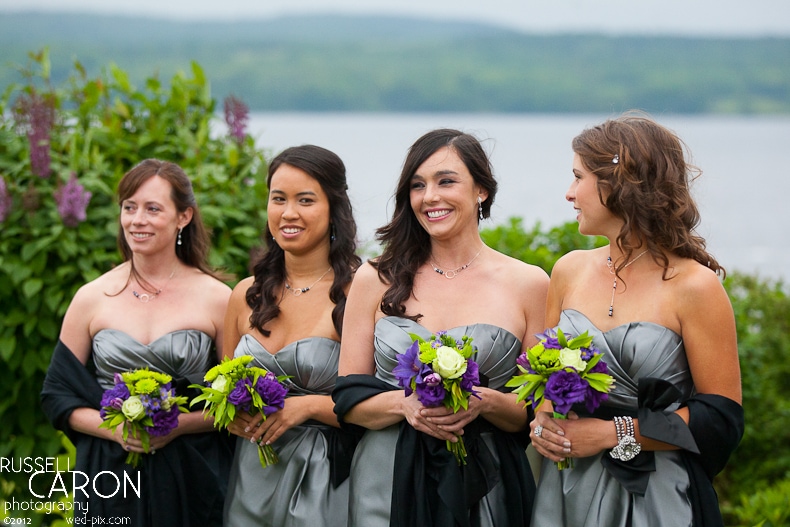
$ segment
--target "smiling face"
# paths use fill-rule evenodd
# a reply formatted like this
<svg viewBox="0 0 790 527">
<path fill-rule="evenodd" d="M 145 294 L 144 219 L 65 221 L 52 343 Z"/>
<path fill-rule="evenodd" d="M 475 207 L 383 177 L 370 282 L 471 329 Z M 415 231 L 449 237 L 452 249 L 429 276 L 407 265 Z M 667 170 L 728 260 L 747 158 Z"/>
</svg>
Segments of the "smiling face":
<svg viewBox="0 0 790 527">
<path fill-rule="evenodd" d="M 153 176 L 142 183 L 134 194 L 121 203 L 121 224 L 126 242 L 134 254 L 152 255 L 164 250 L 175 251 L 175 247 L 178 230 L 188 224 L 192 216 L 192 209 L 188 208 L 183 212 L 178 212 L 177 208 L 171 197 L 172 187 L 168 181 L 158 176 Z"/>
<path fill-rule="evenodd" d="M 329 243 L 330 215 L 329 200 L 318 181 L 310 176 L 304 171 L 288 164 L 282 164 L 274 173 L 271 178 L 268 206 L 268 227 L 277 244 L 285 251 L 298 254 L 308 252 L 320 245 Z"/>
<path fill-rule="evenodd" d="M 477 230 L 478 197 L 485 201 L 488 194 L 477 185 L 465 164 L 451 147 L 442 147 L 435 152 L 418 167 L 411 179 L 410 186 L 410 203 L 413 211 L 422 227 L 433 237 L 443 238 L 470 226 Z"/>
<path fill-rule="evenodd" d="M 598 191 L 598 177 L 586 168 L 578 154 L 574 154 L 573 166 L 574 180 L 566 193 L 566 199 L 572 203 L 576 212 L 576 218 L 579 224 L 579 233 L 586 235 L 601 235 L 609 237 L 612 232 L 616 235 L 622 222 L 601 201 Z"/>
</svg>

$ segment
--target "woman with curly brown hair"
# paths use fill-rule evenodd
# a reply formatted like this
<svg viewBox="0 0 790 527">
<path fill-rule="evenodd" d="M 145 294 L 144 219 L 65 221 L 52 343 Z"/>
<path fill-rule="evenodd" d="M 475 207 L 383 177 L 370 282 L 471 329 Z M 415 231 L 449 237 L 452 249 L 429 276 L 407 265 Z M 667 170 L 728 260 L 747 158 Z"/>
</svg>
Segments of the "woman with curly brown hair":
<svg viewBox="0 0 790 527">
<path fill-rule="evenodd" d="M 689 190 L 690 176 L 696 169 L 687 163 L 683 143 L 674 133 L 643 115 L 629 114 L 585 130 L 573 140 L 573 181 L 565 197 L 575 209 L 581 234 L 608 237 L 610 245 L 591 250 L 570 252 L 559 260 L 552 271 L 547 307 L 547 323 L 575 336 L 589 330 L 595 347 L 601 350 L 616 384 L 607 401 L 591 415 L 578 407 L 570 420 L 555 420 L 545 405 L 531 424 L 533 446 L 545 457 L 532 522 L 537 525 L 612 526 L 639 525 L 723 525 L 711 479 L 722 469 L 743 434 L 740 375 L 733 309 L 717 275 L 725 271 L 706 250 L 704 240 L 694 232 L 700 216 Z M 574 468 L 558 471 L 551 463 L 571 456 Z"/>
</svg>

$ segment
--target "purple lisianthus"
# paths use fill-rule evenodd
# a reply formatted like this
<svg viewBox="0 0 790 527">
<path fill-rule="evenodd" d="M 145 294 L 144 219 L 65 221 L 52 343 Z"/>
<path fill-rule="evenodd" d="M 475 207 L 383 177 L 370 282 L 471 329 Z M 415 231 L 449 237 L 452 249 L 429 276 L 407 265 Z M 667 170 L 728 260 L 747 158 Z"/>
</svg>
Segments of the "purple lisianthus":
<svg viewBox="0 0 790 527">
<path fill-rule="evenodd" d="M 419 342 L 415 340 L 405 353 L 399 354 L 397 356 L 398 365 L 394 367 L 392 372 L 401 387 L 405 389 L 405 395 L 408 397 L 412 392 L 411 384 L 413 379 L 420 371 L 424 365 L 419 361 Z"/>
<path fill-rule="evenodd" d="M 531 373 L 535 373 L 530 366 L 527 353 L 523 351 L 516 360 L 517 365 L 522 367 Z"/>
<path fill-rule="evenodd" d="M 564 415 L 567 414 L 573 404 L 584 401 L 589 383 L 583 379 L 575 372 L 569 372 L 565 370 L 559 370 L 551 375 L 547 380 L 544 393 L 545 398 L 550 400 L 554 405 L 554 412 Z"/>
<path fill-rule="evenodd" d="M 116 384 L 111 388 L 105 391 L 102 396 L 100 404 L 102 407 L 106 406 L 115 408 L 120 410 L 120 405 L 115 404 L 119 399 L 121 404 L 131 395 L 125 383 L 120 384 Z"/>
<path fill-rule="evenodd" d="M 479 372 L 479 365 L 471 359 L 467 361 L 467 368 L 465 372 L 461 377 L 460 386 L 462 390 L 476 394 L 474 387 L 480 385 Z"/>
<path fill-rule="evenodd" d="M 416 382 L 416 391 L 418 399 L 425 407 L 434 407 L 442 405 L 446 395 L 446 391 L 442 383 L 425 382 L 430 379 L 432 382 L 435 374 L 427 367 L 426 372 L 417 375 Z"/>
<path fill-rule="evenodd" d="M 58 211 L 65 225 L 71 227 L 75 227 L 81 222 L 86 220 L 86 210 L 92 194 L 91 192 L 85 190 L 77 181 L 76 174 L 72 173 L 71 177 L 67 183 L 55 192 L 55 196 Z"/>
<path fill-rule="evenodd" d="M 152 416 L 153 426 L 145 427 L 151 436 L 164 436 L 168 434 L 177 427 L 179 411 L 176 406 L 169 411 L 157 411 Z"/>
<path fill-rule="evenodd" d="M 233 390 L 228 394 L 227 399 L 229 403 L 234 405 L 238 409 L 244 411 L 249 411 L 251 406 L 252 397 L 249 391 L 251 384 L 251 380 L 248 378 L 244 378 L 239 380 Z"/>
<path fill-rule="evenodd" d="M 267 416 L 283 408 L 285 399 L 287 392 L 287 388 L 280 383 L 272 372 L 268 372 L 265 376 L 259 377 L 255 385 L 255 390 L 261 397 L 266 406 L 262 410 L 265 416 Z"/>
</svg>

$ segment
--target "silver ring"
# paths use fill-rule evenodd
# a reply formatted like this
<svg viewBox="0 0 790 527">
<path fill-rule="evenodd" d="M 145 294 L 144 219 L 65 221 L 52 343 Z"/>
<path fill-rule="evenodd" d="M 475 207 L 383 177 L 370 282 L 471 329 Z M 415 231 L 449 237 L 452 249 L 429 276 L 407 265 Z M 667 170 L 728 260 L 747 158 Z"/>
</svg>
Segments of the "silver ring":
<svg viewBox="0 0 790 527">
<path fill-rule="evenodd" d="M 151 453 L 152 455 L 156 453 L 156 450 L 155 449 L 151 449 Z"/>
<path fill-rule="evenodd" d="M 539 425 L 537 425 L 534 429 L 534 435 L 539 438 L 542 436 L 543 428 L 543 426 Z"/>
</svg>

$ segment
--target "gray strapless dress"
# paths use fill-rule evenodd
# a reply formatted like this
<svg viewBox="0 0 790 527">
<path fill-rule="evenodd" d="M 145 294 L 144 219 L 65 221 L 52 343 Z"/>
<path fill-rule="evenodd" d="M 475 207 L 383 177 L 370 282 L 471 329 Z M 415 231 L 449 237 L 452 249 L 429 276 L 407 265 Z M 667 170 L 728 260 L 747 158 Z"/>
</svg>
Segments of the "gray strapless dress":
<svg viewBox="0 0 790 527">
<path fill-rule="evenodd" d="M 104 390 L 113 387 L 115 373 L 123 372 L 146 367 L 152 370 L 169 374 L 174 378 L 194 378 L 196 382 L 200 383 L 205 372 L 218 362 L 213 352 L 213 342 L 210 336 L 201 331 L 192 329 L 175 331 L 164 335 L 145 345 L 123 332 L 115 329 L 102 329 L 93 337 L 93 359 L 95 363 L 97 380 Z"/>
<path fill-rule="evenodd" d="M 348 479 L 335 488 L 330 482 L 329 444 L 322 429 L 330 426 L 311 421 L 290 429 L 272 445 L 279 458 L 279 463 L 264 468 L 260 466 L 256 445 L 238 437 L 225 508 L 225 526 L 314 527 L 345 527 L 347 523 L 348 495 Z M 340 343 L 327 338 L 313 337 L 292 342 L 273 355 L 250 335 L 243 335 L 235 351 L 234 356 L 251 355 L 255 359 L 249 364 L 267 369 L 278 375 L 291 375 L 285 383 L 289 390 L 288 397 L 310 394 L 330 395 L 336 383 Z"/>
<path fill-rule="evenodd" d="M 609 456 L 608 451 L 586 458 L 576 458 L 572 469 L 558 471 L 551 461 L 544 459 L 532 519 L 532 526 L 559 525 L 578 527 L 593 527 L 646 526 L 655 527 L 692 525 L 692 511 L 689 495 L 689 475 L 684 467 L 679 450 L 655 452 L 655 472 L 650 473 L 646 494 L 642 496 L 630 493 L 601 465 L 601 456 Z M 565 332 L 577 335 L 587 330 L 593 337 L 593 345 L 602 351 L 611 375 L 615 378 L 615 387 L 604 405 L 637 410 L 637 386 L 639 378 L 652 377 L 667 380 L 680 390 L 684 401 L 695 393 L 682 339 L 678 334 L 662 326 L 647 322 L 631 322 L 601 333 L 583 314 L 574 310 L 564 310 L 558 326 Z M 677 409 L 676 404 L 666 409 L 670 411 Z"/>
<path fill-rule="evenodd" d="M 355 452 L 351 470 L 349 526 L 370 527 L 389 527 L 395 455 L 399 434 L 399 423 L 382 430 L 366 430 Z M 480 373 L 488 377 L 488 388 L 501 389 L 514 373 L 516 368 L 516 360 L 523 346 L 518 338 L 504 329 L 489 324 L 475 324 L 446 330 L 457 339 L 464 335 L 471 336 L 479 352 L 472 358 L 478 363 Z M 397 364 L 397 355 L 406 351 L 413 341 L 408 333 L 415 333 L 427 339 L 432 333 L 419 324 L 404 318 L 389 316 L 380 319 L 376 324 L 374 337 L 376 377 L 394 386 L 399 384 L 391 372 Z M 481 526 L 505 527 L 509 524 L 506 513 L 503 509 L 505 481 L 501 481 L 481 500 L 479 510 Z M 490 432 L 480 434 L 489 446 L 498 466 L 499 459 L 491 441 Z"/>
</svg>

